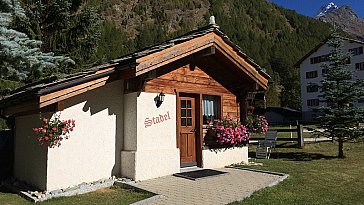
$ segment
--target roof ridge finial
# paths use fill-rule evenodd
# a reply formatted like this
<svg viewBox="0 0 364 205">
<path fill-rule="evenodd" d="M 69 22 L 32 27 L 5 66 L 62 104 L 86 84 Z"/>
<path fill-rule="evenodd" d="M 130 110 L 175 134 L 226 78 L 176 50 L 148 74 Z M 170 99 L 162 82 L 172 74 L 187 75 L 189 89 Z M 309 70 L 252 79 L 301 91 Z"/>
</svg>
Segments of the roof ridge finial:
<svg viewBox="0 0 364 205">
<path fill-rule="evenodd" d="M 216 24 L 215 17 L 216 16 L 211 15 L 213 16 L 210 16 L 209 22 L 209 26 L 217 28 L 218 28 L 220 27 Z"/>
</svg>

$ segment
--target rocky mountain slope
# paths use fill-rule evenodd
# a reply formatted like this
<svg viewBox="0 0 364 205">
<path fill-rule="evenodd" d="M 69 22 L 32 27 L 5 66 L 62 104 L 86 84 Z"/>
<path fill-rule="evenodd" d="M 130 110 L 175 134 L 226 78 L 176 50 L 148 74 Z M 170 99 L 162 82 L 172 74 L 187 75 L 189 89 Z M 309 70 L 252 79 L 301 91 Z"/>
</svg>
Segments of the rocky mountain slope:
<svg viewBox="0 0 364 205">
<path fill-rule="evenodd" d="M 100 0 L 90 0 L 91 4 L 96 7 L 103 20 L 103 26 L 98 51 L 98 58 L 106 61 L 148 46 L 153 45 L 206 25 L 210 16 L 214 15 L 219 26 L 232 40 L 238 44 L 247 55 L 251 57 L 266 70 L 273 78 L 274 83 L 267 95 L 269 106 L 285 106 L 300 109 L 298 70 L 293 68 L 294 64 L 309 51 L 330 34 L 330 25 L 299 14 L 294 11 L 284 9 L 266 0 L 246 0 L 242 1 L 230 0 L 117 0 L 104 1 Z"/>
<path fill-rule="evenodd" d="M 319 20 L 323 22 L 329 23 L 338 27 L 354 37 L 359 39 L 360 40 L 364 40 L 364 19 L 359 17 L 353 10 L 351 7 L 347 6 L 343 6 L 339 7 L 333 3 L 331 3 L 326 6 L 321 7 L 320 11 L 316 17 Z"/>
</svg>

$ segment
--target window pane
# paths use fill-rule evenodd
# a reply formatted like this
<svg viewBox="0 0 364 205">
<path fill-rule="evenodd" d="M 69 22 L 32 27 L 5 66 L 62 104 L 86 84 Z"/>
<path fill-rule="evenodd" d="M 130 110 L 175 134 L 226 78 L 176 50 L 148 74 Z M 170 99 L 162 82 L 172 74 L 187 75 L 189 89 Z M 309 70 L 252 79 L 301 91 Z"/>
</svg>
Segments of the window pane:
<svg viewBox="0 0 364 205">
<path fill-rule="evenodd" d="M 181 126 L 186 126 L 187 124 L 186 118 L 181 118 Z"/>
<path fill-rule="evenodd" d="M 187 117 L 191 117 L 192 115 L 192 110 L 190 109 L 188 110 L 187 111 Z"/>
<path fill-rule="evenodd" d="M 191 101 L 189 100 L 187 100 L 187 108 L 191 108 Z"/>
<path fill-rule="evenodd" d="M 186 109 L 181 109 L 181 117 L 186 117 Z"/>
<path fill-rule="evenodd" d="M 181 108 L 186 108 L 186 100 L 181 100 Z"/>
<path fill-rule="evenodd" d="M 187 126 L 192 126 L 192 118 L 187 118 Z"/>
<path fill-rule="evenodd" d="M 206 124 L 207 124 L 215 119 L 219 118 L 219 98 L 220 97 L 216 96 L 203 95 L 202 105 L 203 119 L 203 123 Z"/>
</svg>

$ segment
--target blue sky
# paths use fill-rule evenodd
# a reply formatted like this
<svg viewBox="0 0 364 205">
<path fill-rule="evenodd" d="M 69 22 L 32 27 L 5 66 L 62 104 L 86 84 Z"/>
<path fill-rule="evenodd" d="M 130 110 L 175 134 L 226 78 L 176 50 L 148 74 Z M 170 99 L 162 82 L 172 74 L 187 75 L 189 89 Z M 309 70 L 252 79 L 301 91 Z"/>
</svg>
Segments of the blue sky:
<svg viewBox="0 0 364 205">
<path fill-rule="evenodd" d="M 326 5 L 331 2 L 333 2 L 337 5 L 339 6 L 348 5 L 356 12 L 358 16 L 364 18 L 364 0 L 271 0 L 271 2 L 273 2 L 282 7 L 293 10 L 296 10 L 296 12 L 304 15 L 312 17 L 316 15 L 319 10 L 321 6 Z"/>
</svg>

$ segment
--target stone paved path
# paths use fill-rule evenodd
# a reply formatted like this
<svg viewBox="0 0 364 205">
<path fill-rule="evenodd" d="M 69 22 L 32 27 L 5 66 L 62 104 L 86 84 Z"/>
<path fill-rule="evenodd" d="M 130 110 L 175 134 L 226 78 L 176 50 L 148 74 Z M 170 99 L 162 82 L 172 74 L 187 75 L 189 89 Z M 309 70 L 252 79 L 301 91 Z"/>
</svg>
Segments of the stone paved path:
<svg viewBox="0 0 364 205">
<path fill-rule="evenodd" d="M 304 142 L 321 142 L 328 141 L 332 141 L 332 139 L 324 137 L 321 137 L 317 138 L 304 138 Z"/>
<path fill-rule="evenodd" d="M 206 205 L 213 204 L 225 204 L 239 200 L 249 196 L 254 192 L 265 187 L 274 185 L 285 178 L 287 176 L 283 176 L 238 169 L 226 168 L 217 169 L 218 170 L 228 172 L 228 174 L 197 180 L 195 181 L 173 176 L 168 176 L 144 181 L 136 183 L 134 186 L 155 193 L 163 195 L 158 199 L 147 204 L 166 204 L 170 205 L 175 204 L 187 204 L 185 205 L 200 204 Z"/>
</svg>

